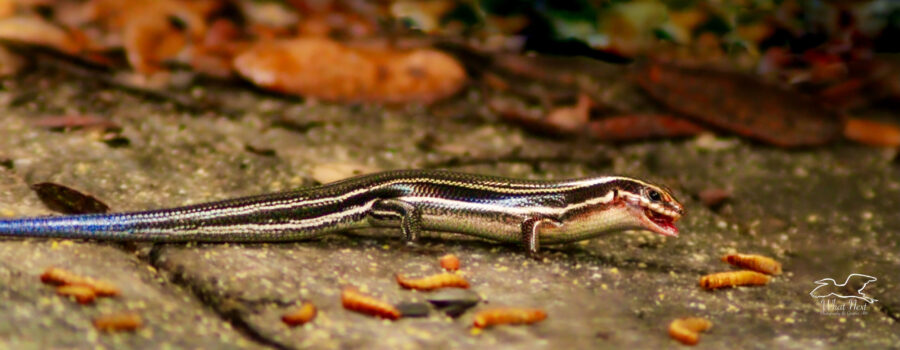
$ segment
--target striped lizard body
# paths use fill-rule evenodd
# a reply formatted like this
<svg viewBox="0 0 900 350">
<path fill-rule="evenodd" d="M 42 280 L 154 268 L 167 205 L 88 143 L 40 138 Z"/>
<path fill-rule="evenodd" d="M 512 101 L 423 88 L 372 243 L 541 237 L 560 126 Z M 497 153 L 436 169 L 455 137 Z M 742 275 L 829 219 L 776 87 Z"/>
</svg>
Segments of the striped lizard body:
<svg viewBox="0 0 900 350">
<path fill-rule="evenodd" d="M 520 180 L 433 170 L 399 170 L 366 175 L 316 187 L 287 192 L 254 196 L 174 208 L 123 213 L 38 217 L 0 220 L 0 236 L 82 238 L 106 240 L 173 242 L 183 241 L 232 242 L 301 240 L 337 231 L 367 227 L 400 227 L 405 239 L 414 242 L 423 230 L 455 232 L 500 241 L 523 242 L 530 253 L 537 253 L 540 245 L 584 240 L 607 233 L 631 229 L 644 229 L 668 236 L 677 236 L 678 230 L 674 224 L 683 213 L 683 207 L 666 189 L 635 179 L 624 177 L 594 177 L 574 180 L 548 181 Z"/>
</svg>

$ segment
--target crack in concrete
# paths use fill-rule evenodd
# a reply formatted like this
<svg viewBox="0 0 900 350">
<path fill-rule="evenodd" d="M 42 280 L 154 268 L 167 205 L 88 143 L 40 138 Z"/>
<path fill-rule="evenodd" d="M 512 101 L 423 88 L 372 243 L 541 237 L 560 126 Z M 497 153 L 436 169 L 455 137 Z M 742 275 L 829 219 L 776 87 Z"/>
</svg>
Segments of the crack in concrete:
<svg viewBox="0 0 900 350">
<path fill-rule="evenodd" d="M 244 314 L 240 308 L 228 307 L 222 303 L 218 302 L 221 299 L 201 286 L 194 284 L 180 272 L 167 269 L 158 263 L 161 254 L 162 244 L 155 244 L 151 250 L 145 262 L 154 267 L 158 271 L 167 273 L 170 278 L 168 279 L 171 283 L 185 288 L 191 292 L 203 305 L 209 308 L 213 311 L 224 321 L 228 323 L 238 332 L 257 344 L 280 350 L 289 350 L 294 348 L 292 347 L 267 337 L 245 320 Z"/>
<path fill-rule="evenodd" d="M 873 309 L 883 314 L 892 319 L 900 325 L 900 312 L 890 307 L 883 304 L 879 305 L 872 304 Z"/>
</svg>

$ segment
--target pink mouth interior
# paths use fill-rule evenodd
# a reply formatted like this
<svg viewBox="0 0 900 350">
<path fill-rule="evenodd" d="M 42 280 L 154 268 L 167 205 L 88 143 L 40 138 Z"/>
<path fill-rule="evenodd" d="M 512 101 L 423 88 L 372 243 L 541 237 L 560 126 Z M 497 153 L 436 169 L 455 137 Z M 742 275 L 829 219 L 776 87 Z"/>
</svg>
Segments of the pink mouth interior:
<svg viewBox="0 0 900 350">
<path fill-rule="evenodd" d="M 665 232 L 658 232 L 664 235 L 671 236 L 678 236 L 678 230 L 675 224 L 676 219 L 671 217 L 656 213 L 650 210 L 645 210 L 645 214 L 649 220 L 661 228 Z"/>
</svg>

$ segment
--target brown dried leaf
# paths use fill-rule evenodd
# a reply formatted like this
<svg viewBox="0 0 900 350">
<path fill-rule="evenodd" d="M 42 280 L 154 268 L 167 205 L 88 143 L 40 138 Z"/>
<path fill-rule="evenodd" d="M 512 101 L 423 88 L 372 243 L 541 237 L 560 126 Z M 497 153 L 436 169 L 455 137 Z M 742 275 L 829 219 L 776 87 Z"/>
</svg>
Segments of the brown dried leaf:
<svg viewBox="0 0 900 350">
<path fill-rule="evenodd" d="M 553 125 L 558 129 L 567 132 L 572 133 L 577 131 L 584 127 L 584 125 L 588 123 L 590 115 L 590 110 L 593 103 L 590 97 L 585 94 L 580 94 L 577 103 L 573 106 L 559 107 L 549 112 L 545 121 Z"/>
<path fill-rule="evenodd" d="M 680 137 L 696 135 L 704 131 L 704 128 L 688 120 L 668 115 L 641 114 L 621 115 L 608 117 L 590 122 L 589 127 L 591 136 L 604 141 L 627 141 L 659 137 Z"/>
<path fill-rule="evenodd" d="M 94 197 L 80 192 L 65 186 L 53 183 L 46 182 L 31 185 L 31 189 L 35 191 L 39 198 L 49 209 L 66 214 L 76 214 L 105 213 L 109 210 L 108 206 Z"/>
<path fill-rule="evenodd" d="M 708 188 L 700 191 L 697 195 L 701 202 L 706 206 L 712 209 L 716 208 L 732 197 L 732 193 L 729 189 L 721 188 Z"/>
<path fill-rule="evenodd" d="M 834 140 L 840 133 L 840 123 L 835 113 L 797 92 L 766 84 L 756 78 L 738 73 L 658 63 L 641 68 L 636 79 L 648 94 L 671 109 L 689 117 L 752 139 L 783 147 L 790 147 L 820 145 Z"/>
<path fill-rule="evenodd" d="M 868 145 L 882 147 L 896 147 L 900 146 L 900 127 L 891 124 L 881 123 L 873 121 L 853 118 L 849 118 L 845 121 L 844 128 L 844 136 L 848 139 Z"/>
<path fill-rule="evenodd" d="M 409 51 L 400 51 L 382 48 L 360 48 L 350 47 L 327 39 L 313 38 L 296 39 L 258 43 L 235 59 L 234 64 L 239 73 L 256 84 L 274 91 L 334 101 L 369 101 L 393 103 L 411 102 L 415 101 L 429 103 L 453 94 L 461 88 L 466 79 L 464 68 L 452 57 L 436 50 L 420 49 Z"/>
<path fill-rule="evenodd" d="M 80 48 L 67 32 L 53 24 L 46 21 L 39 17 L 33 16 L 17 16 L 0 19 L 0 40 L 4 40 L 42 46 L 50 47 L 65 53 L 74 53 L 79 52 Z"/>
</svg>

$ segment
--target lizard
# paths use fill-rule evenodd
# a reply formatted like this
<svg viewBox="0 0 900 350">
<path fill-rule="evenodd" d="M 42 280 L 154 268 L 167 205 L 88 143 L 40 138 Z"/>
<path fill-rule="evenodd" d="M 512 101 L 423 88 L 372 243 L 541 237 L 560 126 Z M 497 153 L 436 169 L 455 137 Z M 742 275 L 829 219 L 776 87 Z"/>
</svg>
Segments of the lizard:
<svg viewBox="0 0 900 350">
<path fill-rule="evenodd" d="M 0 220 L 0 236 L 167 242 L 264 242 L 302 240 L 340 231 L 369 227 L 399 227 L 405 241 L 415 242 L 424 230 L 452 232 L 503 242 L 522 242 L 530 255 L 537 255 L 541 245 L 574 242 L 625 230 L 647 230 L 666 236 L 677 236 L 679 231 L 674 223 L 684 214 L 684 208 L 666 188 L 636 179 L 622 176 L 599 176 L 567 180 L 522 180 L 438 170 L 395 170 L 359 176 L 319 186 L 284 192 L 258 195 L 179 207 L 130 212 L 15 218 Z"/>
</svg>

